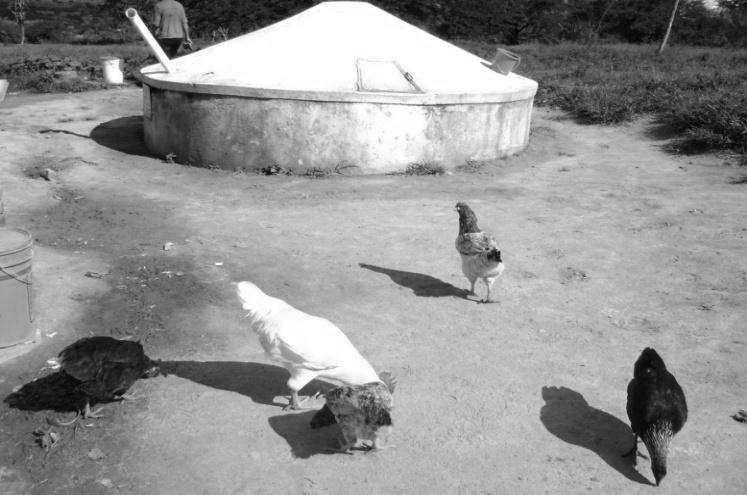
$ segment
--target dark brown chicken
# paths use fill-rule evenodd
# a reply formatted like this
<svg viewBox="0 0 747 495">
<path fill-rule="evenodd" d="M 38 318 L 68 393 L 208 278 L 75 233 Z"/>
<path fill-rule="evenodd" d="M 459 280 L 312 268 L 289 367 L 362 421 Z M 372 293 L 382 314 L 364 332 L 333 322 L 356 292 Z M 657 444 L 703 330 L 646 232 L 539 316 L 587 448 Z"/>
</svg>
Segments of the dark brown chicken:
<svg viewBox="0 0 747 495">
<path fill-rule="evenodd" d="M 83 414 L 83 418 L 98 417 L 98 411 L 91 411 L 91 403 L 112 401 L 127 398 L 126 393 L 136 380 L 155 376 L 160 372 L 156 363 L 146 356 L 142 345 L 138 342 L 120 340 L 104 336 L 96 336 L 78 340 L 61 351 L 59 355 L 59 361 L 63 372 L 80 382 L 75 390 L 87 397 Z"/>
<path fill-rule="evenodd" d="M 667 459 L 670 441 L 676 433 L 680 431 L 687 419 L 688 411 L 684 393 L 674 376 L 668 371 L 662 359 L 653 348 L 645 348 L 634 365 L 634 377 L 629 383 L 627 393 L 627 412 L 634 435 L 634 446 L 626 455 L 638 456 L 637 441 L 640 436 L 650 453 L 652 471 L 658 486 L 667 472 Z"/>
</svg>

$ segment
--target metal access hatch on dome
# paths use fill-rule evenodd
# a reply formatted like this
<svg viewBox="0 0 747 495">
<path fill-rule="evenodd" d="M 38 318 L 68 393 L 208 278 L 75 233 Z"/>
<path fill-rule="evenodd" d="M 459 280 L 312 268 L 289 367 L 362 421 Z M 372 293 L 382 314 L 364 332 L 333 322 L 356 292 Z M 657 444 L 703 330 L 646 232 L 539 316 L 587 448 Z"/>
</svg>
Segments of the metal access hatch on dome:
<svg viewBox="0 0 747 495">
<path fill-rule="evenodd" d="M 356 64 L 358 74 L 357 87 L 357 91 L 384 92 L 422 93 L 422 90 L 416 84 L 412 75 L 408 72 L 404 71 L 400 65 L 395 61 L 358 59 Z"/>
</svg>

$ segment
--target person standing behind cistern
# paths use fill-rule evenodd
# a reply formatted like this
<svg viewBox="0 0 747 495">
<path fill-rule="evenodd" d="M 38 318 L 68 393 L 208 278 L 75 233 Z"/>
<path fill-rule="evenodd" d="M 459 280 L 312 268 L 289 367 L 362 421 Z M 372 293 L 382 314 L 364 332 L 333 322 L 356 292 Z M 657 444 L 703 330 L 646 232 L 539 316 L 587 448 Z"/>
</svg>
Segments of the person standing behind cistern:
<svg viewBox="0 0 747 495">
<path fill-rule="evenodd" d="M 159 43 L 169 57 L 172 58 L 176 56 L 182 43 L 185 42 L 190 46 L 192 42 L 189 36 L 189 31 L 187 18 L 182 4 L 175 0 L 161 0 L 155 6 L 154 20 L 155 30 L 155 35 Z"/>
</svg>

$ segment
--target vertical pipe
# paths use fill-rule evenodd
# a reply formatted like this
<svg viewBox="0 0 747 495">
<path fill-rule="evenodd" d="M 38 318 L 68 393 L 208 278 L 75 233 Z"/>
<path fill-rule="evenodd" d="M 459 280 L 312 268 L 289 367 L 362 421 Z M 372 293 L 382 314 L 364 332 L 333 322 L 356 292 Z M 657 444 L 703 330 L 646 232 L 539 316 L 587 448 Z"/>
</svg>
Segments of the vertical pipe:
<svg viewBox="0 0 747 495">
<path fill-rule="evenodd" d="M 159 62 L 160 62 L 168 73 L 174 72 L 174 70 L 170 63 L 170 60 L 144 23 L 134 8 L 128 8 L 125 12 L 126 17 L 131 21 L 134 26 L 139 32 L 154 53 Z"/>
</svg>

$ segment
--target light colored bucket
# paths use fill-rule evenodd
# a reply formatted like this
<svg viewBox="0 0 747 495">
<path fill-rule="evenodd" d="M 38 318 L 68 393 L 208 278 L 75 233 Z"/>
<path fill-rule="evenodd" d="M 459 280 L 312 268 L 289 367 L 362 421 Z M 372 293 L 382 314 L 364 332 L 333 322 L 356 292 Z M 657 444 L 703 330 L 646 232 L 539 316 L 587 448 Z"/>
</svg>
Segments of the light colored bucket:
<svg viewBox="0 0 747 495">
<path fill-rule="evenodd" d="M 8 80 L 4 79 L 0 79 L 0 103 L 4 100 L 9 84 Z"/>
<path fill-rule="evenodd" d="M 492 62 L 491 67 L 498 72 L 502 74 L 507 75 L 516 69 L 520 65 L 521 58 L 518 54 L 502 48 L 497 48 L 496 54 Z"/>
<path fill-rule="evenodd" d="M 104 81 L 109 84 L 123 84 L 124 80 L 123 72 L 120 67 L 121 61 L 119 58 L 106 57 L 102 57 L 101 61 L 103 70 Z"/>
<path fill-rule="evenodd" d="M 0 348 L 15 345 L 33 339 L 31 304 L 31 263 L 33 251 L 33 243 L 31 235 L 26 230 L 7 228 L 0 228 Z"/>
</svg>

